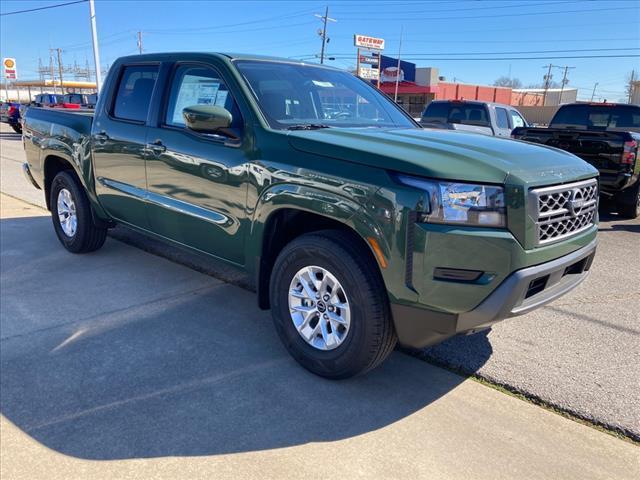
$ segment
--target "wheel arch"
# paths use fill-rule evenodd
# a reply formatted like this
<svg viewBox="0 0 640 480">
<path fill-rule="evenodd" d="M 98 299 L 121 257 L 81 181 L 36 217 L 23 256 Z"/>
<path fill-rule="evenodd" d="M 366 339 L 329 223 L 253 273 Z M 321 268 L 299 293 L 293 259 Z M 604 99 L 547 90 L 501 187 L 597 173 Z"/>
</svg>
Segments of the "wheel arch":
<svg viewBox="0 0 640 480">
<path fill-rule="evenodd" d="M 279 253 L 289 242 L 303 234 L 324 230 L 339 230 L 348 233 L 368 254 L 379 270 L 387 266 L 389 251 L 386 240 L 380 235 L 380 230 L 375 228 L 372 223 L 363 219 L 362 206 L 348 198 L 310 187 L 294 185 L 279 185 L 262 195 L 255 210 L 247 243 L 246 258 L 256 260 L 247 264 L 255 280 L 259 307 L 265 309 L 270 308 L 269 297 L 269 284 L 273 265 Z"/>
<path fill-rule="evenodd" d="M 42 165 L 44 194 L 47 209 L 51 210 L 50 200 L 51 186 L 53 180 L 58 173 L 62 171 L 66 171 L 71 172 L 74 177 L 79 183 L 84 190 L 89 200 L 95 225 L 107 226 L 111 226 L 111 221 L 98 202 L 93 188 L 88 188 L 88 185 L 93 185 L 93 179 L 92 168 L 88 166 L 89 172 L 83 172 L 78 165 L 67 155 L 61 152 L 47 152 L 43 157 Z"/>
</svg>

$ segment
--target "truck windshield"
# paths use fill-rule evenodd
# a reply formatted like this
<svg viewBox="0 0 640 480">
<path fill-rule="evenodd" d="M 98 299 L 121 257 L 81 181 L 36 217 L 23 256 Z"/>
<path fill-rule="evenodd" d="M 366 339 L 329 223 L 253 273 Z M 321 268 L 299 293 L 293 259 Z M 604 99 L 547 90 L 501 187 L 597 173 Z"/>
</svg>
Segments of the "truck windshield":
<svg viewBox="0 0 640 480">
<path fill-rule="evenodd" d="M 267 61 L 237 61 L 236 65 L 255 95 L 260 107 L 271 127 L 281 129 L 340 127 L 380 127 L 419 128 L 389 99 L 367 83 L 346 72 L 323 67 Z"/>
<path fill-rule="evenodd" d="M 423 122 L 439 123 L 445 124 L 446 123 L 461 124 L 490 127 L 490 124 L 486 109 L 484 105 L 458 102 L 432 102 L 427 108 L 423 114 L 422 119 Z"/>
<path fill-rule="evenodd" d="M 623 129 L 640 130 L 640 107 L 629 105 L 623 105 L 605 104 L 599 105 L 580 104 L 561 107 L 551 121 L 551 126 L 559 128 L 609 129 Z"/>
</svg>

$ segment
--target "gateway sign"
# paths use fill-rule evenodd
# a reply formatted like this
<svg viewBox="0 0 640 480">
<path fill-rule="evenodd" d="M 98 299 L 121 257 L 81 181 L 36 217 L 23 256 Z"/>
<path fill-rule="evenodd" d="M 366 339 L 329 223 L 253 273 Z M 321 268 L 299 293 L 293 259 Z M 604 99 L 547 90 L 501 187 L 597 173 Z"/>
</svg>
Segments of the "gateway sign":
<svg viewBox="0 0 640 480">
<path fill-rule="evenodd" d="M 354 45 L 357 47 L 370 49 L 383 50 L 385 41 L 384 39 L 367 36 L 366 35 L 354 34 Z"/>
</svg>

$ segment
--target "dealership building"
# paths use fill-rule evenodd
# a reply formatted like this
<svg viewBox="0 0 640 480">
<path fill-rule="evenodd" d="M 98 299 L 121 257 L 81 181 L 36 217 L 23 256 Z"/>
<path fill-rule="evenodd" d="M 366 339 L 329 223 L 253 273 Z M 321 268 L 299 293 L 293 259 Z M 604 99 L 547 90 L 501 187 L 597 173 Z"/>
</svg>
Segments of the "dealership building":
<svg viewBox="0 0 640 480">
<path fill-rule="evenodd" d="M 513 89 L 506 87 L 447 82 L 439 73 L 438 69 L 433 67 L 417 67 L 412 62 L 401 61 L 398 70 L 398 59 L 380 54 L 380 79 L 379 88 L 392 98 L 396 98 L 397 87 L 397 102 L 414 117 L 419 117 L 428 104 L 434 100 L 474 100 L 507 104 L 519 106 L 557 106 L 563 103 L 575 102 L 577 97 L 577 89 L 570 88 L 560 89 L 548 89 L 546 95 L 543 89 Z M 375 85 L 377 80 L 371 80 Z"/>
</svg>

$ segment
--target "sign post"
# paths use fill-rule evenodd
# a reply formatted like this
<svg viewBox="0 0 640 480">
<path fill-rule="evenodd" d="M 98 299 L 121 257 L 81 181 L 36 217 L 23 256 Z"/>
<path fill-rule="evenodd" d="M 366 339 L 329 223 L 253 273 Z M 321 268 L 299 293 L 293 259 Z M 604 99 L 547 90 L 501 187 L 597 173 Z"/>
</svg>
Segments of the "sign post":
<svg viewBox="0 0 640 480">
<path fill-rule="evenodd" d="M 361 78 L 371 80 L 377 80 L 377 87 L 380 88 L 380 60 L 381 52 L 384 48 L 385 43 L 385 39 L 358 34 L 354 34 L 354 44 L 357 48 L 357 75 Z M 366 68 L 363 68 L 362 65 L 370 65 Z"/>
</svg>

